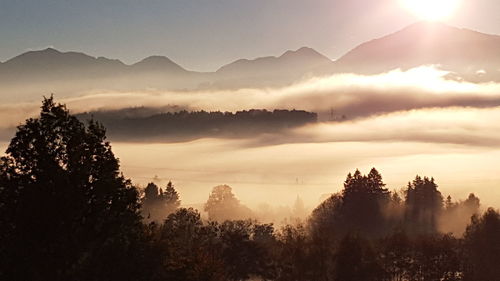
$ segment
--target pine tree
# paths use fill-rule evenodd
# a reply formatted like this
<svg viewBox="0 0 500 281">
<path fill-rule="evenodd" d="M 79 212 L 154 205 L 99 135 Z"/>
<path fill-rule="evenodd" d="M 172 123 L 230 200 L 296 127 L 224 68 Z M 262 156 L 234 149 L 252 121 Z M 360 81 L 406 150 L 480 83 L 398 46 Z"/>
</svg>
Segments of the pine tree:
<svg viewBox="0 0 500 281">
<path fill-rule="evenodd" d="M 177 191 L 175 189 L 171 181 L 169 181 L 165 190 L 165 192 L 163 192 L 162 197 L 166 206 L 167 212 L 168 214 L 173 213 L 176 209 L 180 207 L 181 202 L 179 199 L 179 195 Z"/>
<path fill-rule="evenodd" d="M 433 178 L 426 177 L 422 178 L 418 174 L 413 181 L 409 183 L 406 191 L 405 206 L 406 204 L 405 217 L 408 229 L 414 233 L 435 233 L 437 230 L 437 220 L 443 209 L 443 197 L 436 187 L 438 187 Z"/>
<path fill-rule="evenodd" d="M 166 219 L 168 215 L 174 212 L 180 205 L 179 196 L 172 183 L 173 182 L 169 182 L 166 187 L 165 192 L 155 184 L 150 182 L 144 190 L 144 196 L 142 200 L 142 212 L 144 220 L 148 223 L 151 222 L 161 223 Z"/>
</svg>

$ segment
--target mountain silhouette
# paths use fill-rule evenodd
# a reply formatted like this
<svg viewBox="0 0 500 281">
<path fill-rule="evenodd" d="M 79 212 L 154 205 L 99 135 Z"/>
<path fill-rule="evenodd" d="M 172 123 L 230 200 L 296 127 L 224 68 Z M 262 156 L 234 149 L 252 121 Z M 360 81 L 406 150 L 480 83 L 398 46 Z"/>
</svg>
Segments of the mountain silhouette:
<svg viewBox="0 0 500 281">
<path fill-rule="evenodd" d="M 41 93 L 60 93 L 64 96 L 76 95 L 82 92 L 96 89 L 117 90 L 140 90 L 148 88 L 160 88 L 177 89 L 184 88 L 187 83 L 195 80 L 196 73 L 188 71 L 166 57 L 152 56 L 132 65 L 128 65 L 118 60 L 101 57 L 93 57 L 83 53 L 75 52 L 62 52 L 52 48 L 48 48 L 43 50 L 29 51 L 0 64 L 0 93 L 15 93 L 15 95 L 3 94 L 1 100 L 38 99 Z"/>
<path fill-rule="evenodd" d="M 74 52 L 62 52 L 52 48 L 36 51 L 29 51 L 0 64 L 0 92 L 15 92 L 17 96 L 3 95 L 2 99 L 14 98 L 17 100 L 25 98 L 39 98 L 39 93 L 63 93 L 66 97 L 86 91 L 95 89 L 118 90 L 141 90 L 145 89 L 184 90 L 202 89 L 283 86 L 294 82 L 308 73 L 313 69 L 332 62 L 330 60 L 313 49 L 304 47 L 294 51 L 288 51 L 278 57 L 272 57 L 258 58 L 254 60 L 239 60 L 225 66 L 214 72 L 202 72 L 188 71 L 165 56 L 150 56 L 132 65 L 128 65 L 120 61 L 101 57 L 96 58 L 82 53 Z"/>
<path fill-rule="evenodd" d="M 418 22 L 390 35 L 361 44 L 328 66 L 328 72 L 344 72 L 364 74 L 373 74 L 386 72 L 398 68 L 403 70 L 424 65 L 436 65 L 445 70 L 451 71 L 468 80 L 479 81 L 500 81 L 500 36 L 486 34 L 470 30 L 453 27 L 441 23 L 431 22 Z"/>
<path fill-rule="evenodd" d="M 168 58 L 164 56 L 151 56 L 144 59 L 130 66 L 133 70 L 149 72 L 172 73 L 185 73 L 188 71 Z"/>
<path fill-rule="evenodd" d="M 70 96 L 97 89 L 116 90 L 136 90 L 153 89 L 168 90 L 227 89 L 277 87 L 289 85 L 313 75 L 328 75 L 339 73 L 375 74 L 397 69 L 403 70 L 424 65 L 433 65 L 450 72 L 449 77 L 476 82 L 500 81 L 500 36 L 486 34 L 433 22 L 418 22 L 386 36 L 366 42 L 356 47 L 337 60 L 333 61 L 311 48 L 304 47 L 294 51 L 287 51 L 279 56 L 271 56 L 252 59 L 240 59 L 223 66 L 214 72 L 199 72 L 187 70 L 165 56 L 151 56 L 129 66 L 118 60 L 91 56 L 76 52 L 63 52 L 50 48 L 38 51 L 27 52 L 0 64 L 0 100 L 38 99 L 41 93 L 57 93 L 63 96 Z"/>
<path fill-rule="evenodd" d="M 121 70 L 127 66 L 120 61 L 109 59 L 103 57 L 95 58 L 82 53 L 74 52 L 61 52 L 52 48 L 48 48 L 40 51 L 29 51 L 0 64 L 0 70 L 1 78 L 8 76 L 20 77 L 32 76 L 40 76 L 44 78 L 48 76 L 60 76 L 62 73 L 64 76 L 81 75 L 86 72 L 87 75 L 99 76 L 107 73 L 111 74 Z"/>
<path fill-rule="evenodd" d="M 295 51 L 287 51 L 280 56 L 276 57 L 274 56 L 262 57 L 251 60 L 245 59 L 241 59 L 221 67 L 216 72 L 217 81 L 215 83 L 216 86 L 224 88 L 253 87 L 267 87 L 285 85 L 302 78 L 316 68 L 328 65 L 333 61 L 311 48 L 303 47 Z"/>
<path fill-rule="evenodd" d="M 253 60 L 241 59 L 220 68 L 216 73 L 223 73 L 235 76 L 250 75 L 257 75 L 263 73 L 267 74 L 279 72 L 302 72 L 305 70 L 310 70 L 316 67 L 330 63 L 331 63 L 331 60 L 313 49 L 307 47 L 303 47 L 295 51 L 286 51 L 285 53 L 278 57 L 271 56 L 258 58 Z M 300 67 L 300 71 L 295 68 Z"/>
</svg>

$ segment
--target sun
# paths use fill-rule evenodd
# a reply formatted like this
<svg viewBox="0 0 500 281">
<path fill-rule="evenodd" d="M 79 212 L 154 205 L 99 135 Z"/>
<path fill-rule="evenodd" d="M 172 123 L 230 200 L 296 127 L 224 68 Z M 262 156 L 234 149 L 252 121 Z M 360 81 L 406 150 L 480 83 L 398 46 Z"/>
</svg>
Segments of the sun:
<svg viewBox="0 0 500 281">
<path fill-rule="evenodd" d="M 440 21 L 448 19 L 455 11 L 458 8 L 460 0 L 400 0 L 407 9 L 418 17 L 423 20 L 434 21 Z"/>
</svg>

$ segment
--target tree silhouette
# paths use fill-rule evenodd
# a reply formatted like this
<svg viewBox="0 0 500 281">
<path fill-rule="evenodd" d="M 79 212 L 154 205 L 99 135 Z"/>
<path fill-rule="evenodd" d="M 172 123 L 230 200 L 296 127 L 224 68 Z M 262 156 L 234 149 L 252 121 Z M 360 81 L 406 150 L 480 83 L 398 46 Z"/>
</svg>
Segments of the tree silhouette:
<svg viewBox="0 0 500 281">
<path fill-rule="evenodd" d="M 305 228 L 301 225 L 296 226 L 286 225 L 280 231 L 277 236 L 279 243 L 279 247 L 277 253 L 277 260 L 279 264 L 277 271 L 277 276 L 276 280 L 282 281 L 291 280 L 304 281 L 311 280 L 311 261 L 309 253 L 310 242 Z"/>
<path fill-rule="evenodd" d="M 440 192 L 438 191 L 437 186 L 433 178 L 416 176 L 416 177 L 412 182 L 408 183 L 405 202 L 406 207 L 405 214 L 405 218 L 409 230 L 413 233 L 433 233 L 437 232 L 437 220 L 443 209 L 443 198 Z"/>
<path fill-rule="evenodd" d="M 465 275 L 464 279 L 468 281 L 477 280 L 500 280 L 500 268 L 498 264 L 500 257 L 500 214 L 495 210 L 490 208 L 481 217 L 477 216 L 473 217 L 470 224 L 467 228 L 465 235 L 464 234 L 465 240 L 466 265 L 464 271 Z"/>
<path fill-rule="evenodd" d="M 171 181 L 169 181 L 163 194 L 163 198 L 167 207 L 167 210 L 168 214 L 169 214 L 175 211 L 179 207 L 181 203 L 178 192 L 175 189 Z"/>
<path fill-rule="evenodd" d="M 383 266 L 390 279 L 399 281 L 412 279 L 412 266 L 414 261 L 412 247 L 412 242 L 404 231 L 397 230 L 392 234 L 381 240 L 380 245 L 382 253 L 382 260 Z"/>
<path fill-rule="evenodd" d="M 277 110 L 271 111 L 254 109 L 234 112 L 217 112 L 197 111 L 189 112 L 185 110 L 174 112 L 158 113 L 157 109 L 148 108 L 120 109 L 119 110 L 91 112 L 77 115 L 82 119 L 92 116 L 107 126 L 113 137 L 132 139 L 149 138 L 184 139 L 190 139 L 205 136 L 223 136 L 239 137 L 277 131 L 317 122 L 317 114 L 300 110 Z"/>
<path fill-rule="evenodd" d="M 235 196 L 231 187 L 227 185 L 221 185 L 214 187 L 203 209 L 208 213 L 209 220 L 212 220 L 222 222 L 226 220 L 237 219 L 248 219 L 251 215 L 251 211 L 245 206 L 241 204 L 239 200 Z"/>
<path fill-rule="evenodd" d="M 413 250 L 412 259 L 413 262 L 410 268 L 410 280 L 419 281 L 417 280 L 432 281 L 447 280 L 449 281 L 460 280 L 461 276 L 460 267 L 460 259 L 458 247 L 458 242 L 455 238 L 448 234 L 429 234 L 416 237 L 412 246 Z"/>
<path fill-rule="evenodd" d="M 157 185 L 153 183 L 149 183 L 144 190 L 144 196 L 142 199 L 142 211 L 143 217 L 146 222 L 154 222 L 159 223 L 167 218 L 168 215 L 174 212 L 180 205 L 179 196 L 172 183 L 173 182 L 169 182 L 165 190 L 159 189 Z"/>
<path fill-rule="evenodd" d="M 6 156 L 1 159 L 0 182 L 0 230 L 1 236 L 0 270 L 8 280 L 127 280 L 137 275 L 137 267 L 129 267 L 131 259 L 126 258 L 133 247 L 141 230 L 138 209 L 138 192 L 119 172 L 119 164 L 111 150 L 110 144 L 106 140 L 104 128 L 91 120 L 87 126 L 70 114 L 64 105 L 58 104 L 51 98 L 44 98 L 39 117 L 28 119 L 25 124 L 19 126 L 15 135 L 8 147 Z"/>
<path fill-rule="evenodd" d="M 383 211 L 385 207 L 390 201 L 390 194 L 382 180 L 380 173 L 373 167 L 369 174 L 363 177 L 358 169 L 353 175 L 349 174 L 344 184 L 344 189 L 342 194 L 343 198 L 343 203 L 341 208 L 343 223 L 346 229 L 347 233 L 353 231 L 359 231 L 368 235 L 380 235 L 387 230 L 386 220 Z"/>
<path fill-rule="evenodd" d="M 161 215 L 158 215 L 158 210 L 160 203 L 160 191 L 157 185 L 151 182 L 146 187 L 144 190 L 144 196 L 142 199 L 142 213 L 144 218 L 146 222 L 149 222 L 161 219 Z"/>
<path fill-rule="evenodd" d="M 335 258 L 335 271 L 333 280 L 338 281 L 355 281 L 364 280 L 368 281 L 373 280 L 384 280 L 385 273 L 375 254 L 368 240 L 363 239 L 357 235 L 350 234 L 341 240 Z"/>
<path fill-rule="evenodd" d="M 450 232 L 458 236 L 463 234 L 467 226 L 470 222 L 471 217 L 480 213 L 480 200 L 475 195 L 471 193 L 466 200 L 457 202 L 453 202 L 450 196 L 448 196 L 445 202 L 445 207 L 440 217 L 439 223 L 441 232 Z"/>
<path fill-rule="evenodd" d="M 167 217 L 161 229 L 161 242 L 164 258 L 164 269 L 167 280 L 195 280 L 193 269 L 196 268 L 200 271 L 205 272 L 199 268 L 198 259 L 201 253 L 203 223 L 198 212 L 192 209 L 181 208 Z"/>
<path fill-rule="evenodd" d="M 219 226 L 220 232 L 220 245 L 225 266 L 229 274 L 228 279 L 236 281 L 241 280 L 248 280 L 251 274 L 261 273 L 259 267 L 261 259 L 266 257 L 256 243 L 252 240 L 253 228 L 253 223 L 250 221 L 237 220 L 239 221 L 225 221 Z"/>
<path fill-rule="evenodd" d="M 358 170 L 353 174 L 349 173 L 344 183 L 344 188 L 340 195 L 334 195 L 324 202 L 314 210 L 310 220 L 310 224 L 313 232 L 324 235 L 325 231 L 330 235 L 334 234 L 340 237 L 352 232 L 357 231 L 372 236 L 381 236 L 389 230 L 389 225 L 384 212 L 391 201 L 390 192 L 386 189 L 379 172 L 374 167 L 368 175 L 364 175 Z"/>
</svg>

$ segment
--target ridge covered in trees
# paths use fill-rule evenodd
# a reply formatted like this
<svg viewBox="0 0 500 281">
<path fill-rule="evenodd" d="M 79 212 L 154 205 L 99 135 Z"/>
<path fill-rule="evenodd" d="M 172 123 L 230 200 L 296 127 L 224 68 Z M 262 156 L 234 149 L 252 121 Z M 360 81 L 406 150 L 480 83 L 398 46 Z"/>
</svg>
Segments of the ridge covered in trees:
<svg viewBox="0 0 500 281">
<path fill-rule="evenodd" d="M 416 176 L 402 192 L 389 191 L 375 167 L 365 176 L 358 170 L 347 176 L 342 191 L 332 195 L 314 209 L 308 218 L 302 222 L 278 227 L 252 220 L 252 211 L 243 205 L 227 185 L 215 186 L 204 207 L 209 219 L 204 219 L 198 210 L 181 207 L 181 196 L 170 181 L 164 188 L 151 183 L 141 191 L 120 173 L 119 164 L 107 140 L 103 126 L 93 120 L 85 124 L 70 114 L 64 105 L 56 104 L 52 98 L 44 99 L 39 117 L 29 119 L 19 127 L 0 163 L 0 280 L 207 280 L 360 281 L 380 280 L 437 281 L 500 281 L 500 213 L 492 207 L 481 213 L 479 198 L 472 194 L 464 201 L 455 202 L 448 196 L 445 200 L 433 178 Z M 442 231 L 453 222 L 465 233 Z M 295 209 L 303 213 L 303 205 L 297 197 Z"/>
<path fill-rule="evenodd" d="M 117 139 L 127 139 L 136 140 L 156 138 L 177 139 L 186 139 L 204 137 L 237 137 L 253 135 L 263 133 L 271 133 L 281 130 L 317 122 L 318 117 L 316 113 L 299 110 L 277 110 L 269 111 L 265 109 L 255 109 L 239 111 L 234 113 L 217 111 L 208 112 L 203 110 L 199 111 L 190 111 L 184 110 L 173 112 L 158 113 L 146 108 L 140 108 L 136 110 L 127 109 L 110 111 L 100 111 L 78 114 L 77 117 L 81 120 L 95 119 L 102 123 L 108 129 L 111 136 Z M 146 114 L 149 110 L 152 114 Z"/>
</svg>

